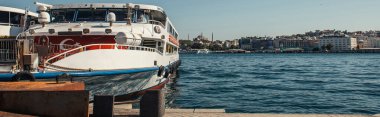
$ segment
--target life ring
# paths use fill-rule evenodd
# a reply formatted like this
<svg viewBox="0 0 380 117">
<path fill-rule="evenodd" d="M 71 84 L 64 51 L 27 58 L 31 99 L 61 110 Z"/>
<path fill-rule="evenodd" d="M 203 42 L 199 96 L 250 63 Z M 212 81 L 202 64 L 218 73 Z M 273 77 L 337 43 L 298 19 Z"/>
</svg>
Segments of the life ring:
<svg viewBox="0 0 380 117">
<path fill-rule="evenodd" d="M 159 34 L 161 33 L 161 31 L 160 27 L 156 26 L 155 25 L 154 30 L 155 32 Z"/>
<path fill-rule="evenodd" d="M 157 74 L 158 77 L 161 77 L 163 72 L 164 68 L 163 66 L 160 66 Z"/>
<path fill-rule="evenodd" d="M 35 81 L 35 77 L 33 76 L 34 75 L 28 72 L 19 72 L 14 76 L 12 77 L 12 81 L 18 82 L 16 81 L 24 80 Z"/>
</svg>

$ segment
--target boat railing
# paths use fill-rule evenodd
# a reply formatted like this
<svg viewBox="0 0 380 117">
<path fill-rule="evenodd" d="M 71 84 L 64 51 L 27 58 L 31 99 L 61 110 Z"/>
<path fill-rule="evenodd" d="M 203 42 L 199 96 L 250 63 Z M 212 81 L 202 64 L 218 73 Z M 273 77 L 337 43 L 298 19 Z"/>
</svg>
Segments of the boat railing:
<svg viewBox="0 0 380 117">
<path fill-rule="evenodd" d="M 81 47 L 81 45 L 76 45 L 62 44 L 50 44 L 49 51 L 51 53 L 60 53 L 65 51 L 68 50 L 76 48 Z"/>
<path fill-rule="evenodd" d="M 0 62 L 16 62 L 17 56 L 17 50 L 18 52 L 17 45 L 17 40 L 13 39 L 0 39 Z"/>
<path fill-rule="evenodd" d="M 57 61 L 65 58 L 78 53 L 86 51 L 102 49 L 111 49 L 128 50 L 137 50 L 142 51 L 155 52 L 161 55 L 162 55 L 162 52 L 161 52 L 155 48 L 140 46 L 125 45 L 113 44 L 91 44 L 89 45 L 82 46 L 75 48 L 71 49 L 60 53 L 52 56 L 53 57 L 47 57 L 49 58 L 44 61 L 44 65 L 46 68 L 46 65 L 50 64 Z"/>
<path fill-rule="evenodd" d="M 149 20 L 149 22 L 150 24 L 159 25 L 163 27 L 164 29 L 165 27 L 165 26 L 162 22 L 154 20 Z"/>
<path fill-rule="evenodd" d="M 0 25 L 5 26 L 13 26 L 20 27 L 20 25 L 19 24 L 5 23 L 0 23 Z"/>
</svg>

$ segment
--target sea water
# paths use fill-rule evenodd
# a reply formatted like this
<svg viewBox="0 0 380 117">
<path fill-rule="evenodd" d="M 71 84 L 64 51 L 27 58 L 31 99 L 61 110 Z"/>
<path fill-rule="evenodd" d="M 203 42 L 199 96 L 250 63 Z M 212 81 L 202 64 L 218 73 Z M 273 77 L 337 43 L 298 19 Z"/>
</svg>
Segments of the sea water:
<svg viewBox="0 0 380 117">
<path fill-rule="evenodd" d="M 335 54 L 318 53 L 308 54 L 261 54 L 253 53 L 251 54 L 180 54 L 182 64 L 179 69 L 179 76 L 169 88 L 173 94 L 171 94 L 169 106 L 175 108 L 216 108 L 226 109 L 227 112 L 262 113 L 319 113 L 350 114 L 373 114 L 380 113 L 380 54 L 359 54 L 355 53 Z"/>
</svg>

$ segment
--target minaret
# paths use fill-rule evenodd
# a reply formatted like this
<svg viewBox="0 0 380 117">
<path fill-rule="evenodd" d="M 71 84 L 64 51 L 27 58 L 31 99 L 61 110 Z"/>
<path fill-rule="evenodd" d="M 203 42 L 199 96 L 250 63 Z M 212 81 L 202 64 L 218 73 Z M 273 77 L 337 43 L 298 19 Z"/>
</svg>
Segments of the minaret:
<svg viewBox="0 0 380 117">
<path fill-rule="evenodd" d="M 214 35 L 213 37 L 213 31 L 212 33 L 212 41 L 210 42 L 213 42 Z"/>
<path fill-rule="evenodd" d="M 188 35 L 188 40 L 190 40 L 189 35 L 188 33 L 187 37 Z"/>
</svg>

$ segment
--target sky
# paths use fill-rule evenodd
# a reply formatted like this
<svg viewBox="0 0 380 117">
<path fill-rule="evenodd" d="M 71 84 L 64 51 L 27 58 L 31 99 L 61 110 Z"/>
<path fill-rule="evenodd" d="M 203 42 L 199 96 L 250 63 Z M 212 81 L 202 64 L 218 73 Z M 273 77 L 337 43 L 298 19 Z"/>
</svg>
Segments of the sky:
<svg viewBox="0 0 380 117">
<path fill-rule="evenodd" d="M 157 5 L 163 8 L 178 31 L 180 39 L 187 39 L 189 34 L 191 39 L 202 33 L 205 36 L 211 38 L 211 34 L 214 33 L 214 40 L 226 40 L 237 39 L 241 37 L 252 36 L 271 36 L 288 35 L 304 33 L 309 31 L 329 29 L 355 31 L 380 30 L 380 0 L 38 0 L 37 1 L 51 4 L 78 3 L 137 3 Z M 28 8 L 35 9 L 33 3 L 35 0 L 0 0 L 0 6 L 7 6 L 19 8 Z"/>
</svg>

